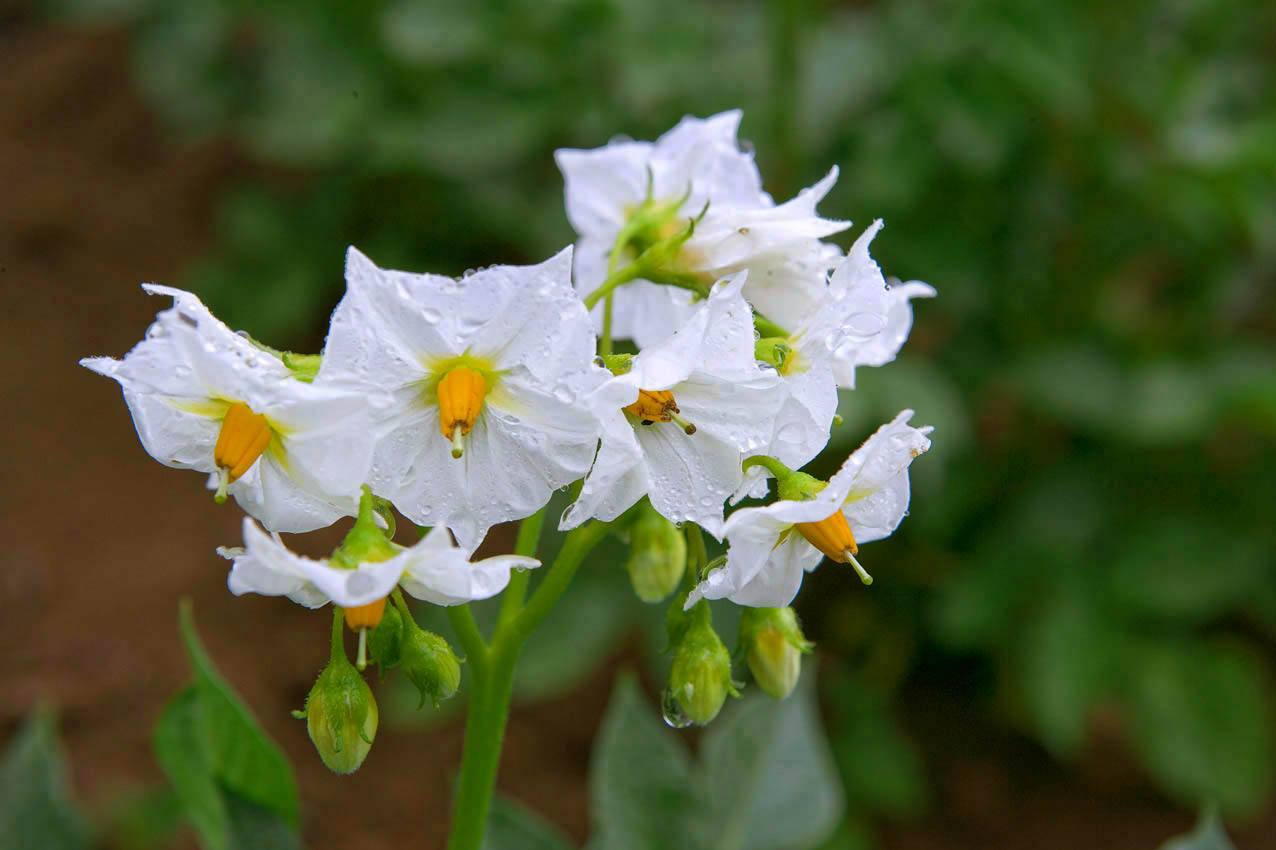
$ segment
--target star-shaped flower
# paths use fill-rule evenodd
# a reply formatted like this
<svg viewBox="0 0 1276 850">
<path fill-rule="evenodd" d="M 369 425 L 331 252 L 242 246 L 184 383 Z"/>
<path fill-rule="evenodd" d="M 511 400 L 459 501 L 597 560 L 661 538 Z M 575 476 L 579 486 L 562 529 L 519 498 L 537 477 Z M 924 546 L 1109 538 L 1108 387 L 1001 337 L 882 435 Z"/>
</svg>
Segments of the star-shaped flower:
<svg viewBox="0 0 1276 850">
<path fill-rule="evenodd" d="M 219 553 L 233 562 L 227 585 L 233 594 L 283 595 L 306 607 L 315 609 L 331 602 L 351 610 L 382 603 L 398 584 L 411 596 L 444 607 L 489 598 L 502 592 L 508 583 L 511 569 L 540 567 L 536 559 L 514 555 L 500 555 L 471 563 L 466 553 L 455 544 L 446 528 L 435 527 L 418 544 L 405 548 L 386 543 L 396 553 L 384 560 L 370 560 L 348 565 L 333 559 L 313 559 L 292 552 L 277 537 L 268 534 L 249 518 L 243 524 L 244 546 L 240 548 L 220 548 Z"/>
<path fill-rule="evenodd" d="M 347 293 L 335 311 L 318 379 L 390 399 L 376 411 L 376 445 L 370 476 L 371 486 L 417 524 L 450 528 L 463 548 L 473 552 L 492 524 L 526 517 L 542 507 L 555 489 L 580 478 L 588 468 L 597 442 L 597 423 L 578 399 L 604 379 L 605 373 L 592 364 L 595 340 L 587 313 L 570 284 L 571 248 L 535 267 L 494 266 L 459 279 L 381 269 L 352 247 L 347 258 Z"/>
<path fill-rule="evenodd" d="M 917 429 L 906 424 L 914 413 L 907 409 L 877 431 L 853 453 L 826 485 L 800 473 L 789 473 L 779 482 L 782 498 L 768 505 L 737 510 L 726 520 L 724 532 L 729 544 L 726 566 L 710 573 L 689 596 L 688 606 L 703 598 L 727 598 L 738 604 L 756 607 L 784 607 L 797 595 L 804 572 L 815 569 L 823 557 L 853 566 L 866 584 L 872 581 L 855 557 L 861 544 L 889 537 L 905 516 L 909 501 L 908 468 L 913 459 L 930 449 L 929 427 Z"/>
<path fill-rule="evenodd" d="M 573 528 L 591 517 L 613 520 L 646 494 L 657 511 L 672 522 L 694 521 L 716 535 L 721 531 L 723 502 L 741 482 L 741 460 L 763 446 L 770 434 L 779 398 L 779 379 L 774 371 L 762 368 L 755 359 L 752 314 L 741 293 L 745 275 L 741 273 L 715 287 L 707 300 L 694 308 L 688 321 L 664 342 L 643 350 L 628 363 L 628 370 L 610 379 L 590 396 L 590 405 L 602 426 L 601 446 L 577 501 L 565 513 L 560 528 Z"/>
<path fill-rule="evenodd" d="M 682 246 L 675 263 L 679 275 L 707 286 L 738 271 L 749 270 L 744 296 L 769 318 L 782 323 L 795 321 L 805 304 L 819 296 L 826 274 L 842 253 L 820 239 L 845 229 L 850 223 L 822 219 L 814 209 L 836 181 L 836 168 L 819 183 L 778 207 L 764 191 L 752 154 L 740 150 L 736 138 L 741 112 L 732 110 L 706 119 L 688 117 L 654 143 L 623 141 L 592 150 L 559 150 L 555 156 L 565 179 L 568 217 L 579 235 L 576 257 L 576 284 L 584 297 L 607 278 L 609 264 L 623 264 L 654 243 L 675 236 L 694 218 L 698 219 L 693 236 Z M 665 338 L 684 322 L 692 310 L 692 295 L 687 290 L 638 279 L 615 290 L 612 334 L 648 346 Z M 628 227 L 625 257 L 610 257 L 618 237 Z M 635 216 L 643 216 L 647 224 L 634 230 Z M 595 307 L 600 322 L 603 306 Z"/>
<path fill-rule="evenodd" d="M 313 530 L 355 512 L 357 498 L 371 461 L 366 398 L 357 394 L 297 379 L 280 357 L 236 333 L 214 317 L 195 295 L 177 289 L 147 284 L 142 288 L 149 293 L 173 297 L 175 305 L 159 314 L 142 341 L 121 360 L 108 357 L 85 358 L 80 364 L 120 383 L 141 441 L 150 455 L 167 466 L 211 473 L 210 485 L 221 499 L 230 494 L 244 509 L 274 531 L 299 532 Z"/>
</svg>

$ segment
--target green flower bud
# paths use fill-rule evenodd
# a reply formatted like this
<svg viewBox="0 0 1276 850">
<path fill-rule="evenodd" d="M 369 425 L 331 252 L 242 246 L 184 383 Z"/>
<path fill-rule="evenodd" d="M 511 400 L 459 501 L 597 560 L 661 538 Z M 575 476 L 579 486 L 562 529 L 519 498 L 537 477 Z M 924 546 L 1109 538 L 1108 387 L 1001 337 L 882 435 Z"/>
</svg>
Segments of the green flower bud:
<svg viewBox="0 0 1276 850">
<path fill-rule="evenodd" d="M 670 706 L 666 705 L 666 721 L 673 725 L 685 725 L 676 721 L 684 717 L 687 723 L 706 725 L 715 718 L 720 711 L 728 695 L 739 696 L 731 677 L 731 661 L 729 652 L 713 628 L 707 603 L 701 601 L 690 613 L 690 619 L 675 649 L 669 684 L 670 701 L 682 712 L 680 717 L 670 718 Z"/>
<path fill-rule="evenodd" d="M 765 693 L 777 699 L 784 699 L 792 692 L 799 678 L 802 655 L 810 652 L 814 646 L 803 635 L 793 608 L 780 608 L 744 608 L 740 624 L 740 639 L 747 663 L 756 682 Z"/>
<path fill-rule="evenodd" d="M 358 769 L 370 751 L 378 726 L 379 712 L 370 688 L 342 652 L 340 656 L 334 656 L 318 678 L 307 698 L 304 712 L 310 737 L 325 765 L 336 774 L 349 774 Z"/>
<path fill-rule="evenodd" d="M 649 603 L 659 602 L 667 598 L 678 586 L 683 577 L 687 563 L 685 538 L 681 530 L 659 514 L 647 503 L 630 528 L 631 553 L 627 562 L 627 568 L 634 591 L 642 601 Z"/>
<path fill-rule="evenodd" d="M 460 681 L 460 662 L 447 641 L 437 634 L 420 629 L 414 622 L 410 625 L 406 623 L 400 646 L 400 662 L 403 671 L 420 692 L 421 699 L 418 708 L 424 706 L 427 696 L 437 708 L 441 701 L 452 697 L 457 691 Z"/>
<path fill-rule="evenodd" d="M 377 663 L 381 674 L 399 664 L 403 629 L 402 616 L 394 606 L 386 606 L 380 622 L 372 632 L 368 642 L 368 648 L 372 658 Z"/>
</svg>

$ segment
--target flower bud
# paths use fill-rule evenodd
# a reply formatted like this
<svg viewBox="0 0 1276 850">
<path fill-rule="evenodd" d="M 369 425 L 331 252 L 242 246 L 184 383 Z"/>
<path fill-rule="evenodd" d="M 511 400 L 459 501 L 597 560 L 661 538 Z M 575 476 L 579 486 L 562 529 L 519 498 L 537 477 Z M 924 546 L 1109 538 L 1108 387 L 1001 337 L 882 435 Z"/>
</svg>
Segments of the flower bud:
<svg viewBox="0 0 1276 850">
<path fill-rule="evenodd" d="M 720 711 L 728 695 L 739 695 L 732 681 L 730 654 L 712 626 L 707 603 L 701 601 L 693 611 L 691 618 L 675 649 L 669 684 L 670 695 L 688 722 L 704 726 L 714 719 Z"/>
<path fill-rule="evenodd" d="M 400 662 L 403 671 L 420 692 L 420 707 L 424 706 L 427 696 L 437 708 L 441 701 L 452 697 L 457 691 L 460 681 L 460 662 L 446 640 L 439 635 L 405 623 L 405 627 L 400 644 Z"/>
<path fill-rule="evenodd" d="M 377 730 L 379 717 L 378 709 L 370 688 L 355 668 L 343 655 L 333 657 L 318 678 L 307 698 L 304 712 L 310 737 L 325 765 L 337 774 L 350 774 L 360 767 L 370 750 Z"/>
<path fill-rule="evenodd" d="M 795 613 L 791 607 L 779 608 L 744 608 L 740 625 L 740 639 L 750 671 L 760 688 L 775 699 L 784 699 L 792 692 L 799 678 L 802 654 L 809 653 L 812 647 L 802 633 Z"/>
<path fill-rule="evenodd" d="M 627 568 L 634 591 L 641 600 L 648 603 L 664 601 L 678 586 L 686 569 L 686 542 L 683 533 L 672 523 L 647 505 L 634 521 L 630 530 L 631 553 L 627 562 Z"/>
</svg>

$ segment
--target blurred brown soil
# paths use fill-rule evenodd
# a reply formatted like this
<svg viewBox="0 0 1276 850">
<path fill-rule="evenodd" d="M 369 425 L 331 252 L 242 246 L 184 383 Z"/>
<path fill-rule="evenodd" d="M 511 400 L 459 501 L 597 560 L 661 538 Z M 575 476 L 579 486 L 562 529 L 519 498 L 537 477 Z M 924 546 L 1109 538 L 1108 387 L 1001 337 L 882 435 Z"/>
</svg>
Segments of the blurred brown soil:
<svg viewBox="0 0 1276 850">
<path fill-rule="evenodd" d="M 277 599 L 231 597 L 225 588 L 226 566 L 213 549 L 238 541 L 240 517 L 233 507 L 215 508 L 196 474 L 169 471 L 145 457 L 114 385 L 76 366 L 81 355 L 125 353 L 161 305 L 139 291 L 139 280 L 179 282 L 183 268 L 210 245 L 214 202 L 226 181 L 251 175 L 251 168 L 224 144 L 181 142 L 157 122 L 130 84 L 128 47 L 121 35 L 36 25 L 19 16 L 0 15 L 0 282 L 2 297 L 4 487 L 0 489 L 0 605 L 5 625 L 0 652 L 0 744 L 40 700 L 58 705 L 77 796 L 98 810 L 162 779 L 150 753 L 149 731 L 161 707 L 189 676 L 175 630 L 177 602 L 189 594 L 210 653 L 297 767 L 302 790 L 306 847 L 353 850 L 444 846 L 450 783 L 462 743 L 459 720 L 421 734 L 385 728 L 364 769 L 349 779 L 330 775 L 314 756 L 302 724 L 290 718 L 324 659 L 328 619 Z M 938 848 L 1153 848 L 1192 820 L 1151 793 L 1143 782 L 1064 773 L 1031 746 L 981 725 L 972 710 L 918 698 L 911 724 L 934 770 L 936 813 L 921 824 L 885 827 L 886 846 L 907 850 Z M 514 712 L 500 786 L 581 840 L 588 833 L 586 775 L 590 744 L 606 701 L 610 672 L 602 670 L 573 695 Z M 1271 817 L 1240 834 L 1240 850 L 1276 847 L 1276 821 Z"/>
</svg>

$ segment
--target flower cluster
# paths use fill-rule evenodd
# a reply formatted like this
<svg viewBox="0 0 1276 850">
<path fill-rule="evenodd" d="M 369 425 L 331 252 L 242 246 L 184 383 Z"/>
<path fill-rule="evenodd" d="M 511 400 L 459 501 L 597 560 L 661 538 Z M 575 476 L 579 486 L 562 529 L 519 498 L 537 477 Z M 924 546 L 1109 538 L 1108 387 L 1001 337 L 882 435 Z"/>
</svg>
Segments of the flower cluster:
<svg viewBox="0 0 1276 850">
<path fill-rule="evenodd" d="M 868 439 L 827 483 L 798 470 L 827 446 L 841 389 L 853 389 L 856 369 L 892 361 L 912 327 L 912 299 L 936 294 L 926 283 L 888 283 L 868 250 L 883 224 L 874 221 L 844 252 L 827 238 L 850 227 L 815 210 L 837 180 L 837 170 L 782 204 L 766 194 L 752 156 L 737 144 L 738 111 L 703 119 L 688 118 L 653 143 L 627 141 L 557 154 L 577 243 L 536 266 L 495 265 L 457 278 L 381 268 L 353 247 L 346 254 L 346 288 L 319 356 L 277 351 L 226 327 L 192 293 L 146 284 L 145 291 L 174 300 L 124 359 L 87 358 L 83 365 L 120 383 L 145 451 L 164 465 L 203 472 L 218 503 L 232 496 L 246 513 L 243 548 L 226 549 L 231 592 L 282 595 L 311 608 L 334 602 L 342 621 L 360 634 L 359 670 L 370 656 L 384 668 L 399 667 L 435 701 L 456 691 L 460 663 L 443 639 L 416 627 L 401 593 L 445 607 L 499 595 L 516 571 L 540 566 L 531 554 L 470 560 L 494 524 L 533 517 L 558 490 L 576 483 L 559 529 L 603 525 L 633 545 L 628 567 L 638 594 L 651 603 L 669 598 L 673 665 L 667 715 L 704 724 L 732 692 L 731 658 L 712 628 L 707 599 L 726 599 L 751 609 L 741 633 L 748 664 L 761 688 L 781 698 L 792 689 L 806 642 L 789 607 L 805 574 L 826 558 L 871 580 L 857 558 L 860 545 L 889 535 L 907 512 L 910 462 L 929 448 L 928 428 L 912 427 L 906 410 Z M 356 769 L 376 732 L 376 705 L 346 658 L 335 629 L 332 661 L 307 701 L 311 734 L 330 767 Z M 290 552 L 278 533 L 316 530 L 348 515 L 356 518 L 342 545 L 325 560 Z M 419 542 L 405 548 L 394 541 L 396 513 L 423 528 Z M 699 529 L 727 545 L 725 556 L 709 562 Z M 726 512 L 743 498 L 766 499 L 774 478 L 774 499 Z"/>
</svg>

